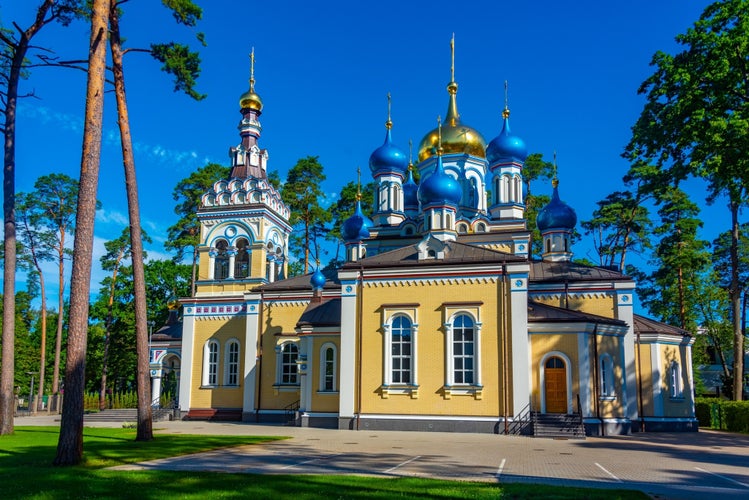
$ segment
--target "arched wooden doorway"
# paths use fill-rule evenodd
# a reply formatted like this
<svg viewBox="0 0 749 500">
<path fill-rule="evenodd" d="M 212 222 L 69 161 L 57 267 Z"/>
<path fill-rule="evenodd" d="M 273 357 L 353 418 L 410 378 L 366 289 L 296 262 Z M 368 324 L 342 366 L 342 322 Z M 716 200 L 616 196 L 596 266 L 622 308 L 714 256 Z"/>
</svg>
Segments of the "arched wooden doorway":
<svg viewBox="0 0 749 500">
<path fill-rule="evenodd" d="M 544 368 L 544 385 L 546 409 L 546 413 L 566 413 L 568 408 L 567 395 L 567 382 L 565 362 L 561 357 L 553 356 L 546 361 Z"/>
</svg>

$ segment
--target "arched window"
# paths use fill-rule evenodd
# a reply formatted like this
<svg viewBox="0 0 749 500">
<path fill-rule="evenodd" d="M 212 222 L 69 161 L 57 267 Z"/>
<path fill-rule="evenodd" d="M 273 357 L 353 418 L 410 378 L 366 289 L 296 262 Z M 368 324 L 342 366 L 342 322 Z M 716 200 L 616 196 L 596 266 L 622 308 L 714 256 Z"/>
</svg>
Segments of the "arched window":
<svg viewBox="0 0 749 500">
<path fill-rule="evenodd" d="M 550 253 L 551 251 L 551 238 L 547 238 L 545 241 L 546 253 Z"/>
<path fill-rule="evenodd" d="M 214 270 L 214 278 L 218 280 L 227 279 L 229 275 L 229 264 L 228 243 L 224 240 L 218 240 L 215 245 L 216 249 L 215 265 Z"/>
<path fill-rule="evenodd" d="M 502 202 L 507 203 L 510 201 L 510 181 L 509 176 L 503 174 L 502 179 Z"/>
<path fill-rule="evenodd" d="M 249 276 L 249 265 L 250 261 L 249 244 L 247 240 L 243 238 L 239 238 L 236 243 L 237 253 L 236 252 L 234 275 L 235 278 L 245 278 Z"/>
<path fill-rule="evenodd" d="M 327 343 L 322 346 L 320 353 L 320 391 L 330 392 L 336 391 L 337 371 L 336 348 L 334 344 Z"/>
<path fill-rule="evenodd" d="M 479 223 L 476 227 L 476 232 L 480 232 L 482 233 L 486 231 L 486 227 L 484 223 Z"/>
<path fill-rule="evenodd" d="M 494 203 L 497 204 L 501 202 L 500 196 L 501 194 L 500 179 L 499 177 L 495 177 L 493 181 L 493 187 L 492 198 L 494 199 Z"/>
<path fill-rule="evenodd" d="M 225 364 L 224 385 L 231 386 L 239 386 L 239 363 L 240 345 L 237 340 L 230 340 L 226 346 Z"/>
<path fill-rule="evenodd" d="M 389 200 L 388 191 L 388 185 L 384 183 L 380 186 L 378 200 L 379 198 L 379 211 L 388 211 L 388 198 Z"/>
<path fill-rule="evenodd" d="M 411 321 L 407 316 L 399 315 L 394 318 L 391 327 L 391 359 L 392 375 L 391 380 L 393 384 L 410 384 L 412 380 L 411 372 L 412 368 L 412 326 Z"/>
<path fill-rule="evenodd" d="M 474 333 L 474 323 L 472 318 L 464 313 L 455 317 L 452 330 L 452 346 L 453 382 L 456 384 L 473 384 L 475 380 L 475 369 L 474 358 L 475 354 Z"/>
<path fill-rule="evenodd" d="M 672 361 L 669 368 L 669 393 L 671 398 L 683 398 L 683 389 L 681 369 L 679 363 L 675 361 Z"/>
<path fill-rule="evenodd" d="M 457 228 L 457 232 L 461 234 L 466 234 L 468 229 L 466 224 L 460 223 Z"/>
<path fill-rule="evenodd" d="M 520 177 L 514 175 L 513 180 L 513 201 L 519 204 L 522 200 L 521 191 L 521 182 Z"/>
<path fill-rule="evenodd" d="M 600 358 L 600 362 L 599 366 L 600 372 L 600 397 L 615 397 L 615 390 L 613 370 L 613 362 L 611 356 L 608 354 L 603 354 Z"/>
<path fill-rule="evenodd" d="M 297 362 L 298 356 L 298 348 L 296 344 L 292 342 L 286 342 L 281 346 L 280 353 L 280 378 L 279 383 L 283 385 L 299 385 Z"/>
<path fill-rule="evenodd" d="M 204 344 L 203 355 L 202 386 L 214 386 L 218 385 L 219 346 L 219 342 L 215 339 L 211 339 Z"/>
</svg>

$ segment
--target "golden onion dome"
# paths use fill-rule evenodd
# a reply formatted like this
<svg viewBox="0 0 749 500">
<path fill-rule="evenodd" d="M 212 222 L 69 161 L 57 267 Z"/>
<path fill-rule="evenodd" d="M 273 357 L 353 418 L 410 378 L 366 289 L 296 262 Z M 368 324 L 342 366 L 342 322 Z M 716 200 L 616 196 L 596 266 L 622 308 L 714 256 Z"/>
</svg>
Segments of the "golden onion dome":
<svg viewBox="0 0 749 500">
<path fill-rule="evenodd" d="M 257 95 L 252 88 L 241 95 L 239 101 L 240 107 L 243 109 L 249 109 L 261 112 L 263 107 L 262 100 L 258 94 Z"/>
<path fill-rule="evenodd" d="M 448 108 L 445 120 L 442 126 L 442 142 L 443 154 L 468 154 L 485 159 L 486 151 L 486 142 L 482 135 L 475 129 L 462 123 L 457 108 L 457 101 L 456 97 L 458 85 L 454 80 L 448 84 L 447 89 L 450 95 Z M 419 146 L 418 153 L 418 161 L 422 161 L 436 154 L 439 140 L 439 133 L 437 127 L 425 135 Z"/>
</svg>

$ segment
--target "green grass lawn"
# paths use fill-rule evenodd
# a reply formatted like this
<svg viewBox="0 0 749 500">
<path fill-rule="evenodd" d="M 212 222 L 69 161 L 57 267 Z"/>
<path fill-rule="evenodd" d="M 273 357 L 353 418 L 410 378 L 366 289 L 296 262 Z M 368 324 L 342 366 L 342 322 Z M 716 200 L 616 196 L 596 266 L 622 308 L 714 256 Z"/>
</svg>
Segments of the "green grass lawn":
<svg viewBox="0 0 749 500">
<path fill-rule="evenodd" d="M 427 498 L 431 499 L 478 498 L 640 499 L 648 497 L 638 492 L 571 488 L 513 484 L 505 485 L 475 482 L 448 481 L 414 478 L 378 478 L 354 476 L 266 475 L 162 471 L 111 471 L 107 467 L 232 446 L 257 444 L 283 438 L 275 437 L 180 435 L 156 433 L 152 442 L 134 442 L 135 429 L 84 428 L 84 464 L 76 467 L 55 467 L 51 465 L 55 456 L 59 429 L 55 427 L 17 427 L 13 436 L 0 436 L 0 491 L 3 499 L 118 498 L 156 499 L 169 498 L 244 498 L 257 499 L 288 498 L 301 499 L 324 498 L 334 499 L 355 498 Z"/>
</svg>

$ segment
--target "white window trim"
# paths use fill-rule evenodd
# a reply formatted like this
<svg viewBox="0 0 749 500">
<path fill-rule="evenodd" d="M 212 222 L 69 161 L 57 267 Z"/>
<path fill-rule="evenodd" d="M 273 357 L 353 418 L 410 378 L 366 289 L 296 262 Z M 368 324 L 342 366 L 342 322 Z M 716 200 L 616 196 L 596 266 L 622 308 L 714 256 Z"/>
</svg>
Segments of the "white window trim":
<svg viewBox="0 0 749 500">
<path fill-rule="evenodd" d="M 203 351 L 203 365 L 201 385 L 203 387 L 218 387 L 218 371 L 220 363 L 220 345 L 217 339 L 210 339 L 204 344 Z M 211 367 L 213 363 L 211 361 L 211 346 L 215 346 L 216 347 L 215 374 L 216 379 L 214 383 L 210 383 Z"/>
<path fill-rule="evenodd" d="M 241 344 L 235 337 L 226 342 L 225 348 L 224 367 L 224 372 L 223 376 L 224 386 L 233 387 L 238 387 L 240 384 L 240 378 L 241 370 L 240 372 L 241 348 Z M 236 372 L 236 383 L 232 384 L 230 381 L 231 358 L 230 351 L 233 345 L 237 345 Z"/>
<path fill-rule="evenodd" d="M 472 395 L 480 397 L 483 388 L 481 364 L 481 337 L 482 323 L 477 319 L 477 315 L 468 310 L 456 310 L 450 317 L 448 321 L 443 325 L 445 333 L 445 360 L 446 372 L 444 388 L 445 394 L 448 397 L 452 395 Z M 466 315 L 472 319 L 474 326 L 474 337 L 473 341 L 474 345 L 474 383 L 471 384 L 455 383 L 455 378 L 453 358 L 454 354 L 453 343 L 453 326 L 455 318 L 460 315 Z"/>
<path fill-rule="evenodd" d="M 276 378 L 274 386 L 278 388 L 289 388 L 296 390 L 300 388 L 301 376 L 298 370 L 296 374 L 296 383 L 286 383 L 282 382 L 283 374 L 283 349 L 288 344 L 292 344 L 296 346 L 297 350 L 297 360 L 299 360 L 300 354 L 300 347 L 296 341 L 289 340 L 281 343 L 276 346 Z"/>
<path fill-rule="evenodd" d="M 616 391 L 613 372 L 614 372 L 613 360 L 610 354 L 606 353 L 599 356 L 599 382 L 600 392 L 599 399 L 604 400 L 614 400 L 616 396 Z"/>
<path fill-rule="evenodd" d="M 680 364 L 675 360 L 670 363 L 668 370 L 669 394 L 670 399 L 675 400 L 679 400 L 684 399 L 683 388 L 682 373 Z"/>
<path fill-rule="evenodd" d="M 320 351 L 319 381 L 318 392 L 325 393 L 338 393 L 338 350 L 335 344 L 327 342 L 321 346 Z M 328 349 L 333 349 L 333 385 L 332 389 L 325 389 L 326 373 L 326 363 L 325 354 Z"/>
<path fill-rule="evenodd" d="M 382 325 L 383 333 L 383 381 L 381 389 L 381 394 L 383 398 L 387 398 L 391 394 L 407 394 L 414 398 L 418 398 L 418 324 L 416 320 L 416 308 L 396 308 L 384 310 L 385 320 Z M 406 316 L 411 322 L 411 382 L 407 384 L 393 383 L 392 378 L 392 321 L 397 316 Z"/>
</svg>

